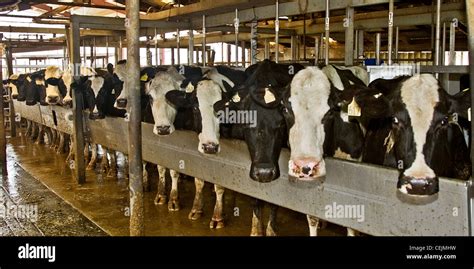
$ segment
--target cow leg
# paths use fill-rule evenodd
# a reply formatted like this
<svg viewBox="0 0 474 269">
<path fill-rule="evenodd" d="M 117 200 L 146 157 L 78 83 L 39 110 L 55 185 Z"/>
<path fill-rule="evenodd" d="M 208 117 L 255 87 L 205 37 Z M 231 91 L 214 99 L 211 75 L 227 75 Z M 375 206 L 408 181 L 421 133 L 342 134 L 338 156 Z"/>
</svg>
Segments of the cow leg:
<svg viewBox="0 0 474 269">
<path fill-rule="evenodd" d="M 44 144 L 45 127 L 46 126 L 40 125 L 39 124 L 39 129 L 37 138 L 36 139 L 35 144 Z"/>
<path fill-rule="evenodd" d="M 269 204 L 270 206 L 270 215 L 269 220 L 267 226 L 266 232 L 266 236 L 276 236 L 276 222 L 278 206 L 273 204 Z"/>
<path fill-rule="evenodd" d="M 216 201 L 214 209 L 214 211 L 210 224 L 210 229 L 215 229 L 213 228 L 219 229 L 224 227 L 223 208 L 223 197 L 225 190 L 226 189 L 216 184 L 214 184 L 214 187 L 216 195 Z"/>
<path fill-rule="evenodd" d="M 102 173 L 106 173 L 108 171 L 109 167 L 108 154 L 108 150 L 107 148 L 102 146 L 103 153 L 100 166 L 100 172 Z"/>
<path fill-rule="evenodd" d="M 66 163 L 69 164 L 70 164 L 71 161 L 74 161 L 75 157 L 73 149 L 74 147 L 74 143 L 73 139 L 71 139 L 70 144 L 70 148 L 69 153 L 66 159 Z"/>
<path fill-rule="evenodd" d="M 195 197 L 193 202 L 193 206 L 190 213 L 189 212 L 188 218 L 191 220 L 195 220 L 199 219 L 202 215 L 203 211 L 203 201 L 202 192 L 205 182 L 199 178 L 195 178 Z"/>
<path fill-rule="evenodd" d="M 50 146 L 50 148 L 55 149 L 57 141 L 57 130 L 53 129 L 51 129 L 52 133 L 51 141 Z"/>
<path fill-rule="evenodd" d="M 172 180 L 172 184 L 170 194 L 170 198 L 168 202 L 168 210 L 171 211 L 176 211 L 180 210 L 178 194 L 178 182 L 180 174 L 180 173 L 174 170 L 170 169 L 170 175 Z"/>
<path fill-rule="evenodd" d="M 165 193 L 166 181 L 166 168 L 160 165 L 157 165 L 158 172 L 159 174 L 159 178 L 157 190 L 157 194 L 155 198 L 154 203 L 157 205 L 163 205 L 166 203 L 167 197 Z"/>
<path fill-rule="evenodd" d="M 91 143 L 91 159 L 86 169 L 89 170 L 94 170 L 96 165 L 97 159 L 97 144 Z"/>
<path fill-rule="evenodd" d="M 60 134 L 59 143 L 57 151 L 58 154 L 62 154 L 63 152 L 63 151 L 65 144 L 65 134 L 61 132 Z"/>
<path fill-rule="evenodd" d="M 110 150 L 109 148 L 110 164 L 110 169 L 108 170 L 107 177 L 115 177 L 117 174 L 117 164 L 116 153 L 114 150 Z"/>
<path fill-rule="evenodd" d="M 32 141 L 35 141 L 38 135 L 38 124 L 34 122 L 33 121 L 32 128 L 32 133 L 30 137 Z"/>
<path fill-rule="evenodd" d="M 307 215 L 307 219 L 309 227 L 310 235 L 311 236 L 317 236 L 318 228 L 320 220 L 317 218 L 313 216 Z"/>
<path fill-rule="evenodd" d="M 52 128 L 46 127 L 45 130 L 46 137 L 49 145 L 50 145 L 54 144 L 52 142 L 52 135 L 53 137 L 51 129 Z"/>
<path fill-rule="evenodd" d="M 26 120 L 27 125 L 25 135 L 25 137 L 29 137 L 31 135 L 32 131 L 32 122 L 30 120 Z"/>
<path fill-rule="evenodd" d="M 250 236 L 263 236 L 263 230 L 262 217 L 263 201 L 259 200 L 260 199 L 255 199 L 254 207 L 253 210 L 252 223 L 251 232 Z"/>
<path fill-rule="evenodd" d="M 350 237 L 355 236 L 359 236 L 360 234 L 361 233 L 351 228 L 347 228 L 347 236 L 352 236 Z"/>
<path fill-rule="evenodd" d="M 90 160 L 90 144 L 89 142 L 85 142 L 84 147 L 84 159 L 87 164 Z"/>
<path fill-rule="evenodd" d="M 146 168 L 146 162 L 143 162 L 143 169 L 142 174 L 143 189 L 146 193 L 147 192 L 150 190 L 150 183 L 147 169 Z"/>
</svg>

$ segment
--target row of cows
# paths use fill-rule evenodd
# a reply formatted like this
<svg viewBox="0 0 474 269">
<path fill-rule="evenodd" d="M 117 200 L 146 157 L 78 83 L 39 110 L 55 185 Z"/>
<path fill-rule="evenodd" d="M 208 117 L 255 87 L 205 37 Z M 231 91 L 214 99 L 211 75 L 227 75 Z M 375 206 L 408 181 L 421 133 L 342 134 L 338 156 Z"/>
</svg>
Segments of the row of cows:
<svg viewBox="0 0 474 269">
<path fill-rule="evenodd" d="M 467 180 L 470 176 L 471 168 L 468 143 L 464 139 L 463 126 L 470 123 L 464 117 L 470 107 L 470 91 L 463 91 L 453 96 L 446 93 L 432 74 L 419 74 L 399 77 L 391 80 L 378 79 L 369 84 L 367 72 L 359 67 L 326 66 L 322 67 L 281 64 L 265 60 L 242 70 L 225 66 L 209 67 L 182 66 L 164 67 L 146 67 L 141 70 L 141 89 L 142 121 L 154 124 L 153 132 L 157 135 L 171 135 L 176 129 L 196 131 L 199 139 L 198 151 L 203 154 L 220 154 L 219 141 L 221 137 L 244 140 L 247 144 L 251 161 L 250 178 L 263 184 L 280 178 L 278 162 L 281 148 L 290 148 L 289 179 L 295 181 L 322 180 L 326 174 L 325 156 L 365 162 L 397 168 L 400 172 L 396 189 L 405 195 L 419 197 L 435 195 L 439 191 L 438 176 Z M 126 61 L 122 60 L 115 67 L 103 72 L 83 69 L 80 79 L 73 81 L 71 71 L 62 72 L 54 66 L 32 74 L 14 76 L 8 81 L 14 97 L 31 105 L 70 105 L 72 90 L 83 91 L 85 109 L 89 111 L 89 120 L 98 120 L 107 117 L 125 117 L 129 92 Z M 169 210 L 178 210 L 178 172 L 171 170 L 172 186 L 169 200 L 164 188 L 166 168 L 158 164 L 159 182 L 155 204 L 168 204 Z M 271 205 L 271 214 L 266 229 L 261 221 L 263 202 L 256 199 L 252 222 L 251 235 L 275 235 L 275 222 L 277 206 Z M 210 228 L 220 228 L 225 225 L 222 216 L 224 188 L 215 184 L 216 202 Z M 195 220 L 202 216 L 202 192 L 204 180 L 195 177 L 196 193 L 189 219 Z M 316 235 L 319 219 L 308 215 L 311 236 Z M 231 113 L 242 116 L 236 121 L 228 120 Z M 355 234 L 354 230 L 348 229 L 348 234 Z"/>
</svg>

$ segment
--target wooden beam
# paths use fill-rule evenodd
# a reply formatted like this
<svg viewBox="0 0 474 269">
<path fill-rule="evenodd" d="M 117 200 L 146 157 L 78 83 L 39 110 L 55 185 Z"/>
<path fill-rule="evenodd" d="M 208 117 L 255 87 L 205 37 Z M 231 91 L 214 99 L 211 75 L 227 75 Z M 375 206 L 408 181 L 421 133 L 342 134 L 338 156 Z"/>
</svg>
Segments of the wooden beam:
<svg viewBox="0 0 474 269">
<path fill-rule="evenodd" d="M 71 8 L 71 6 L 67 6 L 64 5 L 60 6 L 44 13 L 37 17 L 40 18 L 46 18 L 51 17 L 57 14 L 59 14 Z"/>
</svg>

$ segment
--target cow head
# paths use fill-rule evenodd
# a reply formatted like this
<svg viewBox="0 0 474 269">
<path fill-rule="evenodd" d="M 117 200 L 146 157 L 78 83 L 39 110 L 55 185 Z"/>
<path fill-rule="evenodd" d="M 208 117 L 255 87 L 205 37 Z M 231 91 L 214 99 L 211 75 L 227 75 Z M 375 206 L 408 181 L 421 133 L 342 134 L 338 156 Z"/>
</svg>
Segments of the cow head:
<svg viewBox="0 0 474 269">
<path fill-rule="evenodd" d="M 10 87 L 11 91 L 11 95 L 13 99 L 17 99 L 17 98 L 19 94 L 19 88 L 18 90 L 19 84 L 19 75 L 17 74 L 12 74 L 9 78 L 9 79 L 5 81 L 6 86 Z"/>
<path fill-rule="evenodd" d="M 46 92 L 46 88 L 44 78 L 44 70 L 42 70 L 29 74 L 26 79 L 27 83 L 25 85 L 26 105 L 31 106 L 35 105 L 39 102 L 42 105 L 49 105 L 45 102 Z"/>
<path fill-rule="evenodd" d="M 356 99 L 362 110 L 367 116 L 386 123 L 384 132 L 385 138 L 384 148 L 386 159 L 393 159 L 391 166 L 395 166 L 401 171 L 397 185 L 398 190 L 404 194 L 420 196 L 433 195 L 439 191 L 438 176 L 449 176 L 467 179 L 470 174 L 470 168 L 469 155 L 458 126 L 449 123 L 452 116 L 463 113 L 470 107 L 469 91 L 455 96 L 450 96 L 441 88 L 433 75 L 429 74 L 421 74 L 408 78 L 398 79 L 398 83 L 390 89 L 382 89 L 386 92 L 382 96 L 376 95 L 369 91 L 361 91 L 361 95 Z M 381 83 L 377 80 L 371 87 Z"/>
<path fill-rule="evenodd" d="M 184 78 L 178 74 L 174 73 L 175 68 L 171 68 L 167 71 L 158 72 L 155 77 L 145 84 L 145 92 L 150 98 L 153 117 L 155 122 L 153 132 L 157 135 L 168 135 L 174 132 L 175 130 L 174 122 L 177 114 L 177 108 L 169 103 L 165 97 L 168 92 L 179 89 L 181 83 Z"/>
<path fill-rule="evenodd" d="M 46 102 L 51 105 L 55 105 L 59 103 L 60 103 L 61 99 L 60 85 L 60 81 L 62 74 L 61 70 L 56 66 L 48 66 L 45 71 L 45 77 L 44 75 L 46 90 Z"/>
<path fill-rule="evenodd" d="M 128 88 L 126 87 L 127 79 L 126 81 L 127 73 L 126 64 L 126 60 L 122 60 L 117 63 L 117 64 L 115 68 L 114 73 L 117 77 L 119 81 L 123 82 L 122 89 L 122 90 L 116 101 L 114 105 L 116 108 L 125 109 L 127 106 L 128 92 Z"/>
</svg>

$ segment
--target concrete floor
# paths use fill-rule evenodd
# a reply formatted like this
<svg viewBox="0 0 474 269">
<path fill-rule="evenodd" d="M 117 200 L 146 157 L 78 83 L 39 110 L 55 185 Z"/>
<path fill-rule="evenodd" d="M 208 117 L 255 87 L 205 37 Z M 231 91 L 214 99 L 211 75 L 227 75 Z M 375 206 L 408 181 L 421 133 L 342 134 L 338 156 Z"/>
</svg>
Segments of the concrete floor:
<svg viewBox="0 0 474 269">
<path fill-rule="evenodd" d="M 7 151 L 9 177 L 1 180 L 4 191 L 9 198 L 21 203 L 38 203 L 39 218 L 37 222 L 32 224 L 39 228 L 38 235 L 104 235 L 123 236 L 129 234 L 129 219 L 127 215 L 129 203 L 128 181 L 122 177 L 122 172 L 115 178 L 108 178 L 96 171 L 87 171 L 87 183 L 80 185 L 76 184 L 69 167 L 65 162 L 66 154 L 57 155 L 49 146 L 35 144 L 20 133 L 17 137 L 8 139 Z M 168 212 L 167 206 L 158 206 L 153 203 L 156 192 L 157 169 L 150 171 L 151 191 L 145 193 L 145 235 L 150 236 L 249 236 L 250 230 L 253 198 L 226 189 L 224 205 L 225 228 L 215 230 L 209 228 L 209 222 L 212 215 L 215 198 L 212 185 L 207 182 L 204 191 L 204 213 L 202 218 L 196 221 L 189 221 L 188 216 L 194 197 L 194 181 L 187 177 L 181 177 L 179 184 L 179 193 L 181 210 L 176 212 Z M 305 215 L 281 207 L 278 212 L 277 225 L 277 233 L 282 236 L 308 236 L 308 227 Z M 0 235 L 27 235 L 17 227 L 3 222 L 0 227 Z M 345 229 L 335 225 L 328 224 L 327 228 L 319 231 L 320 235 L 345 235 Z M 269 209 L 265 208 L 264 213 L 267 220 Z M 236 207 L 239 214 L 234 216 Z"/>
</svg>

